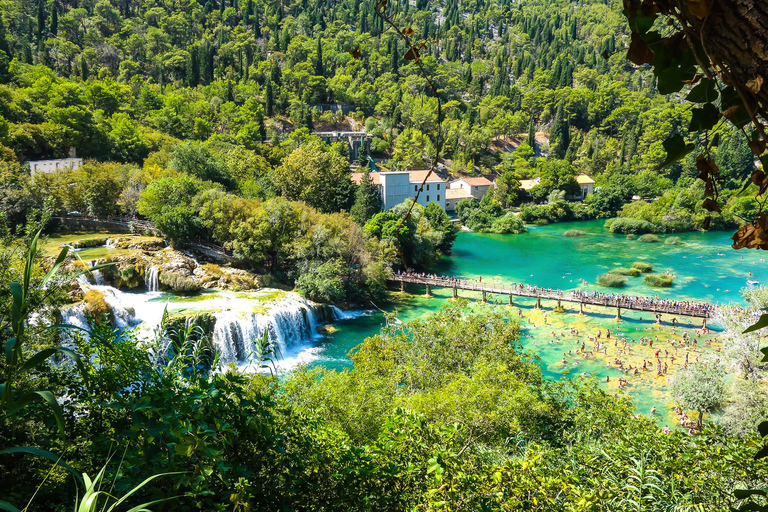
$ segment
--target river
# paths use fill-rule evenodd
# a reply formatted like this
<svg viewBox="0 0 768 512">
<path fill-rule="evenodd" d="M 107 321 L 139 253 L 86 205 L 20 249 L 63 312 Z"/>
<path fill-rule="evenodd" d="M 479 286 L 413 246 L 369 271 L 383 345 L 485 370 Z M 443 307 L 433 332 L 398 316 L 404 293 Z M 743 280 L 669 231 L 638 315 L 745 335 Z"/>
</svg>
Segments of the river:
<svg viewBox="0 0 768 512">
<path fill-rule="evenodd" d="M 680 245 L 665 245 L 666 235 L 659 235 L 660 243 L 646 243 L 607 231 L 600 220 L 529 227 L 529 233 L 517 235 L 459 233 L 452 253 L 434 272 L 473 280 L 482 277 L 482 283 L 527 283 L 545 287 L 659 296 L 672 299 L 690 299 L 724 304 L 742 302 L 740 291 L 749 279 L 768 284 L 768 272 L 761 252 L 731 249 L 730 232 L 687 233 L 668 235 L 680 237 Z M 581 374 L 597 375 L 605 388 L 615 392 L 619 377 L 629 379 L 627 390 L 635 400 L 638 411 L 645 413 L 655 406 L 661 411 L 672 407 L 668 394 L 667 379 L 656 375 L 655 368 L 636 377 L 623 374 L 612 364 L 619 349 L 612 346 L 617 336 L 638 340 L 643 336 L 658 336 L 662 342 L 651 349 L 638 343 L 631 345 L 632 356 L 620 356 L 623 361 L 642 365 L 643 360 L 655 361 L 655 348 L 660 347 L 674 356 L 674 348 L 668 341 L 680 339 L 684 330 L 695 337 L 694 329 L 701 326 L 701 319 L 678 318 L 678 327 L 673 335 L 669 317 L 663 318 L 663 326 L 657 327 L 651 313 L 622 311 L 622 321 L 616 321 L 614 309 L 588 307 L 584 316 L 578 316 L 578 306 L 565 303 L 566 314 L 552 313 L 553 304 L 543 303 L 544 311 L 535 311 L 533 299 L 516 299 L 513 312 L 522 309 L 523 347 L 539 356 L 544 374 L 550 378 Z M 312 364 L 337 369 L 349 367 L 348 351 L 366 337 L 376 334 L 384 322 L 382 313 L 375 311 L 370 315 L 336 323 L 337 331 L 314 343 Z M 424 289 L 416 285 L 406 288 L 406 294 L 395 293 L 395 303 L 377 305 L 389 311 L 396 309 L 400 320 L 407 321 L 427 315 L 441 307 L 453 295 L 450 289 L 433 289 L 433 298 L 423 297 Z M 651 288 L 639 277 L 627 277 L 625 288 L 603 288 L 595 284 L 597 276 L 616 267 L 630 267 L 635 260 L 654 264 L 654 272 L 669 272 L 675 276 L 672 288 Z M 608 355 L 584 359 L 574 354 L 586 340 L 586 336 L 611 329 Z M 703 348 L 703 341 L 709 339 L 717 346 L 717 327 L 710 336 L 699 336 L 700 348 L 690 354 L 691 364 L 698 355 L 702 360 L 719 357 L 716 348 Z M 661 358 L 670 365 L 669 374 L 684 363 L 684 351 L 674 360 Z M 579 237 L 563 237 L 562 233 L 570 229 L 581 229 L 587 234 Z M 480 295 L 460 291 L 460 296 L 476 302 Z M 502 304 L 494 307 L 507 308 L 507 296 L 497 298 Z M 570 329 L 578 329 L 579 335 L 572 334 Z"/>
</svg>

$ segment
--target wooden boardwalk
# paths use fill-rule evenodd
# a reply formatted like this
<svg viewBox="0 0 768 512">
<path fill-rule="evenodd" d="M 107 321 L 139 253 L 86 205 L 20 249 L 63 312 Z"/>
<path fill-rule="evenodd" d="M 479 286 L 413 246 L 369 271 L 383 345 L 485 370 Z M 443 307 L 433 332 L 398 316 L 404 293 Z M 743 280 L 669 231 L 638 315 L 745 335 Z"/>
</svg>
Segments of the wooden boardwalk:
<svg viewBox="0 0 768 512">
<path fill-rule="evenodd" d="M 710 317 L 711 309 L 702 303 L 698 304 L 689 302 L 678 305 L 670 305 L 650 298 L 640 297 L 640 300 L 631 300 L 627 297 L 610 298 L 602 296 L 581 295 L 571 292 L 561 291 L 525 285 L 513 287 L 460 279 L 456 280 L 416 276 L 401 274 L 393 274 L 387 281 L 399 283 L 402 291 L 405 284 L 415 284 L 425 286 L 427 295 L 431 294 L 431 288 L 435 287 L 452 289 L 454 298 L 458 297 L 458 290 L 478 292 L 482 293 L 483 301 L 487 300 L 487 294 L 508 296 L 509 304 L 513 305 L 513 297 L 535 298 L 537 302 L 537 308 L 541 308 L 541 300 L 555 301 L 560 308 L 562 302 L 579 303 L 579 312 L 583 314 L 585 305 L 613 308 L 617 309 L 617 318 L 621 318 L 621 309 L 650 312 L 656 315 L 665 314 L 699 318 L 703 318 L 706 326 L 706 319 Z"/>
</svg>

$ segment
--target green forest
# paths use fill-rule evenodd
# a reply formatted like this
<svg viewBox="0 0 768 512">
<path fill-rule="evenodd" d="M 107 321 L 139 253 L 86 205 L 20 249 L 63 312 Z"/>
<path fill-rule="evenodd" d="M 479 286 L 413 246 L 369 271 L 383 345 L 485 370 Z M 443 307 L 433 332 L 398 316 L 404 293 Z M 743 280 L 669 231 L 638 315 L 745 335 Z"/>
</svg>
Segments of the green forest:
<svg viewBox="0 0 768 512">
<path fill-rule="evenodd" d="M 164 321 L 149 340 L 109 325 L 109 310 L 94 310 L 86 332 L 58 325 L 80 269 L 65 247 L 58 260 L 37 250 L 62 216 L 149 220 L 177 250 L 208 242 L 224 248 L 241 267 L 298 290 L 312 300 L 356 306 L 386 297 L 386 278 L 393 269 L 427 271 L 452 251 L 458 230 L 442 207 L 405 202 L 386 211 L 368 170 L 429 169 L 438 149 L 439 171 L 448 177 L 495 175 L 497 186 L 480 201 L 464 199 L 455 211 L 462 224 L 477 232 L 525 236 L 526 225 L 604 218 L 609 231 L 629 235 L 743 227 L 759 214 L 753 152 L 743 131 L 719 124 L 717 148 L 693 134 L 702 126 L 691 110 L 694 82 L 679 94 L 661 95 L 653 69 L 626 60 L 631 28 L 619 0 L 391 0 L 398 26 L 423 43 L 419 60 L 376 12 L 376 2 L 320 0 L 0 0 L 0 383 L 0 510 L 98 510 L 251 511 L 513 511 L 730 510 L 734 507 L 767 507 L 768 458 L 755 459 L 768 426 L 758 428 L 764 361 L 748 360 L 756 369 L 737 411 L 724 424 L 708 423 L 701 434 L 663 433 L 653 419 L 638 415 L 629 397 L 602 391 L 596 378 L 546 379 L 535 354 L 520 345 L 520 319 L 493 309 L 452 302 L 428 321 L 390 322 L 351 351 L 352 369 L 301 368 L 279 377 L 270 369 L 279 357 L 265 337 L 260 346 L 260 374 L 219 366 L 212 342 L 197 326 Z M 701 418 L 724 403 L 722 386 L 707 387 L 708 397 L 680 384 L 679 391 Z M 346 142 L 329 143 L 312 132 L 364 132 L 370 135 L 370 154 L 353 159 Z M 704 149 L 720 169 L 719 195 L 714 200 L 695 157 Z M 80 168 L 31 173 L 28 161 L 83 157 Z M 567 201 L 581 172 L 595 179 L 596 191 L 583 202 Z M 664 141 L 680 134 L 692 150 L 672 164 Z M 706 374 L 689 375 L 689 382 L 723 381 L 716 364 Z M 162 283 L 175 293 L 199 291 L 187 280 Z M 366 172 L 359 186 L 349 180 L 352 167 Z M 525 193 L 519 182 L 536 177 L 540 183 Z M 750 306 L 764 309 L 768 301 L 762 297 Z"/>
</svg>

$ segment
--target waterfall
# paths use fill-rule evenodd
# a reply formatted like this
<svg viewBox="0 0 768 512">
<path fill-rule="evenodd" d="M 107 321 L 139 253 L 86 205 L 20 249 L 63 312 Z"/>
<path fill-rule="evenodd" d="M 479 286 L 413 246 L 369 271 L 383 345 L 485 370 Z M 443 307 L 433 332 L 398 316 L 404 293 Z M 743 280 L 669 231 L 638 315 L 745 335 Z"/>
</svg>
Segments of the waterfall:
<svg viewBox="0 0 768 512">
<path fill-rule="evenodd" d="M 105 281 L 102 273 L 100 269 L 91 271 L 92 278 L 94 283 L 98 286 L 105 286 Z M 90 267 L 94 267 L 98 264 L 98 260 L 91 260 L 89 263 Z"/>
<path fill-rule="evenodd" d="M 145 284 L 148 292 L 159 292 L 159 269 L 157 266 L 153 266 L 146 269 L 145 280 Z"/>
<path fill-rule="evenodd" d="M 251 362 L 255 341 L 262 337 L 266 331 L 271 342 L 277 346 L 283 356 L 302 347 L 305 341 L 318 337 L 317 328 L 320 321 L 318 317 L 318 305 L 310 304 L 297 297 L 279 301 L 268 313 L 254 313 L 225 311 L 215 315 L 216 321 L 214 327 L 213 340 L 220 353 L 222 363 L 247 363 Z"/>
<path fill-rule="evenodd" d="M 110 238 L 106 240 L 105 246 L 108 248 L 116 248 L 117 244 L 117 239 L 111 238 Z"/>
</svg>

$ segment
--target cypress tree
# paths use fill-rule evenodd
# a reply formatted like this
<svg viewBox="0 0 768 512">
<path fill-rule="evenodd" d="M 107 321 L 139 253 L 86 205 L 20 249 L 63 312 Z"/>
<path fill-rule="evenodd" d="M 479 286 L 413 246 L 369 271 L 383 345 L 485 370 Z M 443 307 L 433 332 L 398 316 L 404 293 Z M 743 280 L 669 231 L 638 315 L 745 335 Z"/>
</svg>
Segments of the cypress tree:
<svg viewBox="0 0 768 512">
<path fill-rule="evenodd" d="M 262 143 L 266 141 L 266 129 L 263 111 L 259 109 L 257 116 L 259 127 L 259 132 L 260 140 Z"/>
<path fill-rule="evenodd" d="M 535 150 L 536 146 L 535 130 L 534 121 L 532 117 L 529 124 L 529 128 L 527 140 L 528 145 Z"/>
<path fill-rule="evenodd" d="M 3 51 L 10 60 L 11 54 L 10 49 L 7 38 L 7 34 L 6 30 L 2 16 L 0 16 L 0 51 Z"/>
<path fill-rule="evenodd" d="M 273 92 L 272 81 L 268 79 L 266 87 L 266 92 L 265 105 L 267 117 L 272 117 L 274 113 L 274 97 Z"/>
<path fill-rule="evenodd" d="M 312 113 L 312 109 L 305 105 L 303 115 L 303 124 L 311 133 L 314 129 L 313 118 Z"/>
<path fill-rule="evenodd" d="M 554 151 L 555 156 L 559 158 L 563 158 L 570 144 L 570 129 L 568 121 L 564 112 L 563 103 L 561 102 L 558 107 L 550 136 L 550 141 L 556 141 L 556 145 Z"/>
<path fill-rule="evenodd" d="M 320 76 L 324 76 L 323 56 L 322 51 L 322 42 L 321 37 L 318 37 L 317 44 L 317 53 L 315 65 L 315 75 Z"/>
<path fill-rule="evenodd" d="M 188 65 L 187 70 L 187 81 L 190 87 L 196 87 L 200 82 L 200 66 L 199 49 L 197 46 L 193 46 L 190 50 L 190 56 Z"/>
<path fill-rule="evenodd" d="M 55 3 L 54 3 L 52 8 L 51 19 L 50 32 L 54 37 L 57 36 L 58 30 L 58 10 Z"/>
<path fill-rule="evenodd" d="M 350 210 L 350 214 L 357 223 L 362 226 L 375 215 L 381 211 L 382 205 L 382 201 L 378 186 L 373 183 L 370 174 L 369 166 L 366 165 L 360 185 L 356 186 L 355 200 L 353 205 Z"/>
<path fill-rule="evenodd" d="M 254 34 L 256 38 L 260 38 L 262 34 L 261 35 L 260 22 L 260 18 L 258 9 L 258 5 L 254 5 L 254 13 L 253 20 Z"/>
<path fill-rule="evenodd" d="M 281 74 L 281 70 L 279 66 L 275 64 L 274 60 L 272 60 L 271 65 L 270 80 L 275 83 L 275 85 L 279 86 L 282 84 L 281 79 L 282 75 Z"/>
<path fill-rule="evenodd" d="M 219 0 L 219 8 L 220 14 L 223 14 L 225 9 L 225 0 Z"/>
<path fill-rule="evenodd" d="M 246 4 L 246 5 L 243 17 L 243 24 L 247 26 L 251 23 L 251 17 L 253 14 L 253 4 L 252 0 L 248 0 Z"/>
<path fill-rule="evenodd" d="M 390 43 L 391 47 L 390 51 L 391 63 L 391 69 L 393 73 L 397 74 L 399 69 L 399 57 L 398 53 L 397 40 L 394 38 L 390 38 Z"/>
<path fill-rule="evenodd" d="M 233 84 L 231 80 L 227 80 L 226 93 L 226 98 L 228 102 L 234 102 L 234 99 Z"/>
<path fill-rule="evenodd" d="M 38 44 L 42 40 L 45 30 L 45 13 L 44 0 L 39 0 L 38 4 L 37 23 L 38 27 L 37 28 L 37 36 Z"/>
<path fill-rule="evenodd" d="M 89 71 L 86 59 L 83 55 L 81 55 L 80 62 L 80 72 L 81 78 L 83 81 L 87 81 L 89 76 Z"/>
</svg>

